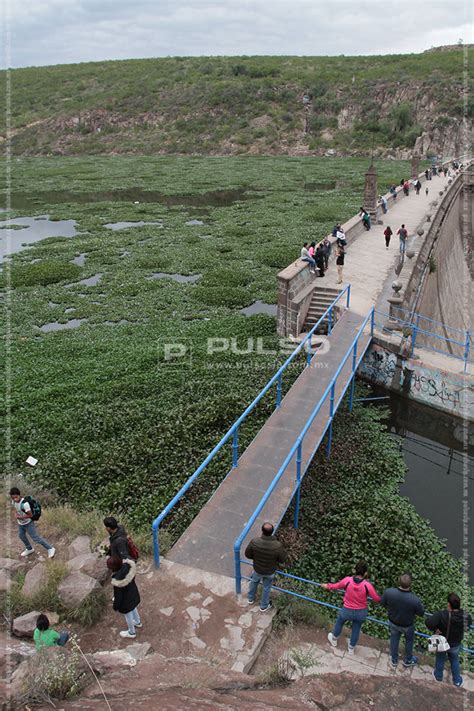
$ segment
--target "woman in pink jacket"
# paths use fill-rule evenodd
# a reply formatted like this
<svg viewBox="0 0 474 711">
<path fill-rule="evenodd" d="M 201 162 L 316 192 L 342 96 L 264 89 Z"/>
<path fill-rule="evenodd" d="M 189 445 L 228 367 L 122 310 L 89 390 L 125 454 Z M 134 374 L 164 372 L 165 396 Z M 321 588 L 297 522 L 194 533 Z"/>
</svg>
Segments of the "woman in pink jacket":
<svg viewBox="0 0 474 711">
<path fill-rule="evenodd" d="M 355 575 L 346 577 L 336 583 L 322 584 L 323 588 L 329 590 L 345 590 L 343 607 L 337 618 L 332 632 L 328 633 L 328 639 L 331 645 L 336 647 L 338 638 L 346 621 L 352 621 L 352 629 L 348 647 L 349 654 L 353 654 L 358 641 L 362 625 L 368 614 L 367 601 L 369 596 L 375 602 L 380 602 L 381 598 L 368 578 L 367 565 L 364 561 L 360 561 L 355 568 Z"/>
</svg>

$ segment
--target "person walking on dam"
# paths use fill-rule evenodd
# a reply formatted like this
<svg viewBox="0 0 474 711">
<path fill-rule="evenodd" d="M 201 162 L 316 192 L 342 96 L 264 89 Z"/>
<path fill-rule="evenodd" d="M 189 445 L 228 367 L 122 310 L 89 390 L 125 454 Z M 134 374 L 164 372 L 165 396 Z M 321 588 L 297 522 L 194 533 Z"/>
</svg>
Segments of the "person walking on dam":
<svg viewBox="0 0 474 711">
<path fill-rule="evenodd" d="M 22 497 L 20 490 L 16 487 L 12 487 L 9 492 L 15 511 L 15 515 L 18 525 L 18 535 L 25 547 L 21 554 L 21 557 L 26 557 L 34 553 L 34 549 L 30 541 L 39 544 L 47 550 L 48 558 L 53 558 L 56 552 L 55 547 L 42 538 L 37 532 L 35 522 L 39 520 L 41 513 L 41 508 L 38 502 L 30 496 Z"/>
<path fill-rule="evenodd" d="M 345 254 L 344 248 L 338 245 L 336 253 L 336 265 L 337 269 L 338 279 L 337 283 L 339 284 L 343 283 L 343 273 Z"/>
<path fill-rule="evenodd" d="M 328 640 L 333 647 L 337 646 L 339 637 L 346 622 L 351 621 L 352 625 L 351 635 L 348 644 L 348 653 L 352 655 L 357 644 L 363 623 L 368 614 L 368 600 L 369 596 L 375 603 L 380 602 L 381 598 L 373 585 L 368 579 L 368 567 L 365 561 L 359 561 L 355 567 L 355 574 L 351 576 L 346 576 L 336 583 L 326 583 L 321 586 L 327 590 L 345 590 L 343 608 L 339 613 L 332 631 L 328 635 Z"/>
<path fill-rule="evenodd" d="M 397 234 L 399 236 L 400 250 L 400 254 L 404 255 L 404 254 L 406 250 L 406 243 L 408 235 L 408 232 L 405 226 L 405 224 L 402 224 L 400 228 L 398 229 Z"/>
<path fill-rule="evenodd" d="M 262 535 L 251 540 L 245 550 L 245 556 L 253 561 L 253 570 L 250 581 L 248 592 L 248 603 L 252 605 L 255 601 L 258 586 L 261 582 L 263 589 L 260 604 L 260 611 L 264 612 L 272 607 L 272 603 L 270 600 L 270 593 L 275 573 L 280 564 L 284 563 L 287 558 L 287 554 L 282 544 L 275 538 L 273 525 L 266 521 L 262 526 Z"/>
<path fill-rule="evenodd" d="M 413 655 L 413 649 L 415 629 L 414 624 L 415 616 L 423 616 L 424 609 L 420 599 L 411 591 L 412 583 L 412 576 L 407 573 L 400 575 L 398 588 L 387 588 L 382 595 L 381 604 L 387 609 L 390 631 L 390 664 L 394 669 L 398 666 L 400 637 L 405 636 L 405 655 L 403 667 L 412 667 L 418 662 L 418 658 Z"/>
<path fill-rule="evenodd" d="M 385 230 L 384 231 L 384 235 L 386 246 L 386 250 L 387 248 L 388 250 L 391 238 L 391 237 L 393 233 L 390 226 L 387 226 Z"/>
</svg>

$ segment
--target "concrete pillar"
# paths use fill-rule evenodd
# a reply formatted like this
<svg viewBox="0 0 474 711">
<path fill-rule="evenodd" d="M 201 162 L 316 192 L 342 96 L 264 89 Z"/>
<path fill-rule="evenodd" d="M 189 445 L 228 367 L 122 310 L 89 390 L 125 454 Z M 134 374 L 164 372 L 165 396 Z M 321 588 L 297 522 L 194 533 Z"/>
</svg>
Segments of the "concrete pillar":
<svg viewBox="0 0 474 711">
<path fill-rule="evenodd" d="M 373 162 L 372 162 L 365 176 L 364 201 L 363 206 L 370 215 L 373 221 L 376 221 L 377 201 L 377 172 Z"/>
<path fill-rule="evenodd" d="M 412 156 L 411 161 L 411 178 L 415 179 L 418 177 L 419 171 L 420 155 L 416 153 L 415 152 Z"/>
</svg>

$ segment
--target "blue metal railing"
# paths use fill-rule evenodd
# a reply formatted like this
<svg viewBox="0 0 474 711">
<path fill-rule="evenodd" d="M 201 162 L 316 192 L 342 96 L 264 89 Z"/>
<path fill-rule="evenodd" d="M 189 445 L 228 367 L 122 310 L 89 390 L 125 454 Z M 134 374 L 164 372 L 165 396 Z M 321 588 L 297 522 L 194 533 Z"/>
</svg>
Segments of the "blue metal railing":
<svg viewBox="0 0 474 711">
<path fill-rule="evenodd" d="M 340 606 L 299 593 L 276 585 L 272 585 L 272 589 L 318 605 L 338 612 L 342 610 Z M 278 570 L 274 575 L 285 577 L 308 585 L 312 585 L 318 587 L 322 587 L 321 583 L 297 576 Z M 388 621 L 377 618 L 373 616 L 369 615 L 366 619 L 382 626 L 389 627 Z M 432 635 L 415 631 L 415 635 L 422 638 L 427 639 Z M 474 655 L 474 649 L 461 647 L 461 651 Z M 242 559 L 240 562 L 246 565 L 253 565 L 248 560 Z M 246 581 L 251 579 L 247 576 L 242 576 Z M 344 595 L 344 590 L 339 591 L 334 591 Z M 474 625 L 470 625 L 469 629 L 474 630 Z M 429 615 L 430 613 L 425 612 L 425 615 Z"/>
<path fill-rule="evenodd" d="M 375 312 L 377 316 L 385 317 L 391 321 L 397 323 L 402 327 L 411 328 L 411 356 L 413 355 L 417 344 L 417 338 L 419 334 L 426 337 L 424 342 L 420 347 L 435 352 L 460 360 L 464 361 L 464 372 L 466 372 L 468 364 L 474 362 L 470 354 L 474 343 L 474 334 L 466 330 L 457 329 L 424 316 L 415 312 L 410 312 L 397 307 L 392 310 L 395 312 L 400 312 L 401 316 L 390 315 L 378 310 Z M 444 330 L 448 330 L 458 334 L 458 338 L 451 338 L 421 327 L 421 321 L 426 321 Z M 403 335 L 394 333 L 392 329 L 387 328 L 387 324 L 382 322 L 376 321 L 376 325 L 384 331 L 403 338 Z M 430 339 L 436 339 L 447 346 L 443 349 L 437 348 L 430 343 Z M 462 355 L 459 355 L 453 352 L 448 344 L 458 348 Z"/>
<path fill-rule="evenodd" d="M 371 339 L 368 339 L 363 350 L 358 350 L 359 339 L 370 322 L 370 331 L 372 337 L 374 326 L 374 308 L 372 308 L 362 323 L 350 346 L 321 398 L 311 413 L 301 432 L 295 441 L 288 454 L 241 533 L 234 543 L 234 563 L 236 591 L 238 595 L 241 591 L 241 559 L 240 550 L 243 542 L 286 470 L 296 453 L 296 476 L 295 485 L 290 500 L 296 495 L 294 525 L 298 526 L 300 491 L 301 483 L 306 471 L 301 471 L 303 439 L 329 396 L 330 399 L 329 415 L 324 425 L 323 431 L 308 461 L 308 465 L 328 430 L 328 439 L 326 452 L 329 457 L 331 447 L 332 435 L 332 426 L 335 413 L 350 383 L 351 385 L 349 408 L 352 408 L 356 370 L 368 347 Z M 350 376 L 342 387 L 342 391 L 337 402 L 335 394 L 336 382 L 347 361 L 352 356 Z"/>
<path fill-rule="evenodd" d="M 272 386 L 276 383 L 277 387 L 275 408 L 280 408 L 282 396 L 282 387 L 283 373 L 299 353 L 305 348 L 307 352 L 307 366 L 311 360 L 311 339 L 317 328 L 327 319 L 329 325 L 334 323 L 333 312 L 339 301 L 345 297 L 347 308 L 350 303 L 350 283 L 341 290 L 341 291 L 301 342 L 268 382 L 252 402 L 237 419 L 202 463 L 188 479 L 169 503 L 154 520 L 152 526 L 154 561 L 157 568 L 160 564 L 159 529 L 162 522 L 226 443 L 232 438 L 233 462 L 233 468 L 238 467 L 238 431 L 240 426 Z"/>
</svg>

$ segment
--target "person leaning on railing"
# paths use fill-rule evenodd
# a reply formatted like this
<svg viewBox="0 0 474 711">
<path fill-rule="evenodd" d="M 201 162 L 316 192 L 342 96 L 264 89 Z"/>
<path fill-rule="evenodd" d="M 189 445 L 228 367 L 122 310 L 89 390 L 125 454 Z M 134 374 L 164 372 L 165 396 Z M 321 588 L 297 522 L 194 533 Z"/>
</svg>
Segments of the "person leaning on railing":
<svg viewBox="0 0 474 711">
<path fill-rule="evenodd" d="M 381 598 L 368 578 L 368 565 L 363 561 L 359 561 L 355 567 L 355 575 L 345 577 L 336 583 L 326 583 L 321 586 L 327 590 L 345 590 L 344 597 L 343 609 L 340 611 L 333 629 L 328 635 L 328 640 L 333 647 L 337 647 L 338 639 L 346 622 L 351 620 L 352 624 L 351 636 L 348 642 L 348 651 L 351 656 L 357 644 L 362 625 L 368 614 L 367 606 L 369 597 L 376 603 L 380 602 Z"/>
</svg>

